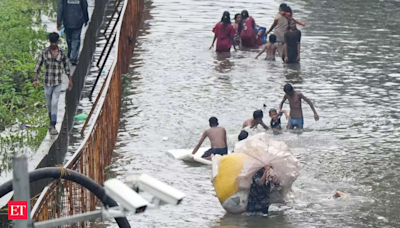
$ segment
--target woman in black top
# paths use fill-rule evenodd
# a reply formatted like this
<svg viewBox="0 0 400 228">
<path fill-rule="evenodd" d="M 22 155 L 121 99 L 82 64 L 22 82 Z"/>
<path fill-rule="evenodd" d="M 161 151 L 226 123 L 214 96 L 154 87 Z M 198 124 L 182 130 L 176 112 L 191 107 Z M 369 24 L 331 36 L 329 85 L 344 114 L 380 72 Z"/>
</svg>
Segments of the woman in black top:
<svg viewBox="0 0 400 228">
<path fill-rule="evenodd" d="M 300 61 L 300 47 L 301 35 L 301 31 L 297 29 L 295 20 L 291 19 L 290 21 L 289 19 L 289 25 L 288 30 L 285 34 L 284 37 L 285 41 L 284 52 L 282 58 L 284 62 L 289 63 L 296 63 Z"/>
</svg>

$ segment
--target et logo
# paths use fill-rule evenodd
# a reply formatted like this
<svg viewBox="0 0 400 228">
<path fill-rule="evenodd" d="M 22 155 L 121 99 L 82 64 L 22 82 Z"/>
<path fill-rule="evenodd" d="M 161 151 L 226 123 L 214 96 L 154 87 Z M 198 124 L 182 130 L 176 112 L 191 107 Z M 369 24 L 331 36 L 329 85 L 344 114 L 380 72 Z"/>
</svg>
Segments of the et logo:
<svg viewBox="0 0 400 228">
<path fill-rule="evenodd" d="M 28 218 L 28 214 L 27 216 L 28 210 L 27 211 L 28 203 L 27 201 L 9 201 L 8 206 L 8 220 L 27 220 Z"/>
</svg>

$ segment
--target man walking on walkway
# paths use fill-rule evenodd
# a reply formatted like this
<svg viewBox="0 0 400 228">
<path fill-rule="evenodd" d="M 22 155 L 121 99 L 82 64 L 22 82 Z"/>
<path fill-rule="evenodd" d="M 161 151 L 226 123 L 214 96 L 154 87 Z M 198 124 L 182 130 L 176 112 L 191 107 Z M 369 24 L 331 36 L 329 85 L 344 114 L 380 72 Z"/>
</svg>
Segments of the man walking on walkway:
<svg viewBox="0 0 400 228">
<path fill-rule="evenodd" d="M 68 51 L 68 57 L 73 65 L 77 65 L 78 61 L 80 45 L 81 38 L 81 34 L 83 23 L 86 27 L 89 20 L 87 0 L 58 0 L 57 25 L 57 29 L 60 30 L 62 22 L 64 24 L 65 32 L 67 37 Z"/>
<path fill-rule="evenodd" d="M 58 133 L 55 127 L 57 120 L 57 114 L 59 97 L 61 92 L 62 72 L 62 66 L 64 66 L 65 73 L 69 79 L 69 90 L 71 90 L 73 85 L 72 80 L 70 74 L 70 70 L 69 61 L 67 56 L 64 50 L 58 47 L 59 34 L 55 33 L 51 33 L 49 36 L 50 46 L 43 49 L 37 60 L 35 71 L 35 76 L 33 85 L 36 89 L 37 85 L 37 80 L 42 64 L 45 63 L 45 70 L 43 75 L 44 79 L 45 96 L 46 104 L 47 109 L 50 120 L 49 130 L 52 135 L 57 135 Z"/>
</svg>

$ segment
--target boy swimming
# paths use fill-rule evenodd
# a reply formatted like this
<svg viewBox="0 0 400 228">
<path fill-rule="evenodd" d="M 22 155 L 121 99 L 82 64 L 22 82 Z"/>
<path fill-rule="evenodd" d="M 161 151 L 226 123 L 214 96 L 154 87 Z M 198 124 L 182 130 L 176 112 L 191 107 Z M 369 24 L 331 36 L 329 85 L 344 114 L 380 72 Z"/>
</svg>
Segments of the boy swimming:
<svg viewBox="0 0 400 228">
<path fill-rule="evenodd" d="M 290 117 L 287 128 L 290 129 L 297 128 L 302 129 L 304 124 L 302 108 L 301 101 L 304 100 L 309 104 L 311 108 L 314 113 L 314 118 L 317 122 L 319 119 L 319 117 L 311 101 L 300 92 L 299 91 L 295 91 L 291 84 L 286 84 L 284 87 L 284 92 L 286 93 L 280 105 L 280 112 L 282 112 L 282 108 L 284 103 L 287 99 L 289 100 L 290 108 Z"/>
<path fill-rule="evenodd" d="M 253 118 L 251 118 L 247 120 L 243 123 L 242 128 L 250 127 L 251 129 L 257 127 L 259 124 L 265 128 L 263 129 L 269 130 L 268 126 L 265 125 L 262 119 L 263 119 L 263 111 L 261 110 L 257 110 L 253 112 Z"/>
<path fill-rule="evenodd" d="M 264 47 L 258 54 L 255 58 L 256 59 L 264 52 L 266 52 L 266 56 L 265 60 L 271 61 L 275 61 L 275 58 L 276 52 L 278 49 L 276 45 L 275 46 L 276 40 L 276 36 L 272 34 L 269 37 L 269 43 L 264 46 Z"/>
<path fill-rule="evenodd" d="M 204 132 L 198 144 L 193 151 L 192 154 L 195 154 L 198 150 L 204 141 L 206 137 L 208 137 L 210 141 L 211 145 L 211 149 L 205 152 L 202 158 L 209 159 L 211 159 L 211 155 L 214 154 L 225 155 L 228 153 L 227 144 L 226 131 L 223 127 L 218 127 L 218 119 L 215 117 L 210 117 L 209 122 L 210 128 Z"/>
</svg>

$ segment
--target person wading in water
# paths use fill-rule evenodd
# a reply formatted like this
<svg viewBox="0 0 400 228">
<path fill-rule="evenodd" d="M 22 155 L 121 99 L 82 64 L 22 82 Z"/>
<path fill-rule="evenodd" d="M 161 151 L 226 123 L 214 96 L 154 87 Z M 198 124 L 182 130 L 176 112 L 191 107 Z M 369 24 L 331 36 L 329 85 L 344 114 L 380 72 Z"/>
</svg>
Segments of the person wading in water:
<svg viewBox="0 0 400 228">
<path fill-rule="evenodd" d="M 226 11 L 223 14 L 221 21 L 217 23 L 213 30 L 214 34 L 215 34 L 210 48 L 211 50 L 214 45 L 214 44 L 217 39 L 217 44 L 216 51 L 219 52 L 229 52 L 234 41 L 233 39 L 236 34 L 236 30 L 235 29 L 231 24 L 230 13 Z M 236 48 L 234 45 L 234 49 L 236 50 Z"/>
<path fill-rule="evenodd" d="M 289 19 L 289 26 L 288 31 L 284 34 L 285 40 L 284 51 L 282 56 L 282 60 L 286 63 L 298 63 L 300 60 L 300 47 L 301 35 L 301 31 L 297 29 L 295 20 L 291 19 L 290 21 Z"/>
<path fill-rule="evenodd" d="M 251 17 L 249 15 L 248 11 L 244 10 L 243 10 L 241 14 L 241 21 L 238 28 L 238 33 L 240 37 L 242 46 L 245 47 L 252 48 L 257 46 L 258 42 L 257 37 L 256 39 L 257 31 L 255 30 L 256 26 L 255 20 Z"/>
<path fill-rule="evenodd" d="M 274 21 L 272 25 L 267 33 L 268 34 L 273 30 L 274 30 L 274 34 L 276 37 L 276 43 L 277 49 L 280 54 L 280 57 L 282 57 L 283 50 L 284 46 L 284 35 L 287 30 L 288 26 L 288 19 L 284 16 L 284 12 L 283 10 L 287 5 L 283 3 L 282 3 L 279 8 L 279 11 L 277 15 L 275 16 Z"/>
</svg>

